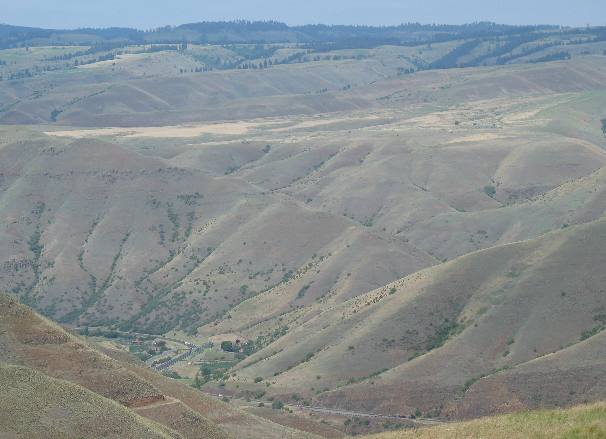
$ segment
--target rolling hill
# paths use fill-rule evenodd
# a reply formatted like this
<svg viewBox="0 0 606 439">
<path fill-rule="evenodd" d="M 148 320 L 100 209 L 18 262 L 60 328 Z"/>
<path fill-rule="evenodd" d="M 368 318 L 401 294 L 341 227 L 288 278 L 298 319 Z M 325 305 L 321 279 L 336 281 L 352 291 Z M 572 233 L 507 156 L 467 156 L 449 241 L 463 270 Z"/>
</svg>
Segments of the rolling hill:
<svg viewBox="0 0 606 439">
<path fill-rule="evenodd" d="M 287 426 L 308 425 L 295 414 L 276 411 L 262 419 L 262 404 L 289 402 L 295 411 L 316 409 L 407 418 L 467 419 L 527 409 L 564 407 L 603 400 L 606 296 L 604 292 L 605 185 L 606 49 L 601 29 L 510 28 L 480 25 L 451 28 L 405 26 L 391 29 L 358 29 L 377 44 L 351 43 L 351 28 L 286 28 L 275 22 L 256 44 L 239 44 L 240 32 L 266 32 L 264 26 L 223 24 L 213 29 L 228 40 L 206 46 L 199 33 L 210 26 L 184 26 L 147 33 L 91 30 L 82 34 L 30 30 L 5 29 L 9 45 L 36 44 L 0 50 L 0 132 L 0 288 L 19 299 L 0 296 L 0 360 L 7 380 L 32 383 L 32 395 L 46 385 L 60 401 L 75 393 L 117 420 L 116 427 L 187 437 L 315 437 Z M 224 372 L 205 382 L 202 390 L 247 402 L 247 412 L 162 376 L 119 350 L 91 343 L 47 319 L 81 332 L 161 335 L 198 344 L 244 339 L 246 345 Z M 45 398 L 31 403 L 62 414 L 77 426 L 90 421 L 68 403 L 51 408 Z M 187 361 L 188 379 L 200 378 L 205 362 Z M 322 425 L 331 435 L 340 430 Z"/>
<path fill-rule="evenodd" d="M 516 409 L 577 403 L 604 398 L 600 375 L 603 368 L 599 346 L 603 345 L 601 313 L 605 305 L 600 271 L 593 268 L 601 264 L 600 252 L 591 249 L 591 243 L 598 244 L 605 225 L 602 220 L 588 225 L 574 227 L 533 240 L 491 248 L 462 257 L 442 266 L 417 273 L 398 283 L 362 297 L 311 322 L 317 329 L 306 328 L 307 333 L 318 333 L 317 337 L 307 337 L 307 349 L 316 340 L 327 340 L 326 333 L 337 339 L 316 347 L 319 352 L 310 363 L 279 376 L 278 380 L 284 383 L 298 374 L 313 374 L 324 360 L 334 364 L 345 355 L 352 357 L 347 363 L 357 367 L 350 372 L 354 379 L 363 381 L 318 396 L 319 400 L 340 407 L 361 407 L 370 411 L 410 414 L 419 409 L 423 413 L 460 417 L 474 417 Z M 376 363 L 388 369 L 368 380 Z M 344 381 L 344 368 L 342 364 L 337 376 L 325 377 Z M 256 367 L 272 367 L 271 358 Z M 290 349 L 302 350 L 292 341 Z M 338 333 L 347 333 L 346 337 L 338 338 Z"/>
<path fill-rule="evenodd" d="M 367 102 L 365 111 L 329 113 L 322 119 L 303 116 L 157 128 L 46 131 L 51 137 L 30 128 L 4 128 L 2 154 L 2 200 L 5 218 L 2 285 L 53 318 L 82 325 L 116 325 L 160 333 L 176 327 L 192 331 L 219 318 L 247 298 L 253 302 L 285 288 L 291 292 L 275 302 L 284 304 L 280 314 L 330 293 L 336 303 L 371 290 L 423 268 L 483 247 L 533 237 L 561 226 L 599 218 L 601 205 L 589 188 L 606 156 L 600 148 L 599 113 L 604 94 L 598 92 L 604 68 L 603 60 L 588 58 L 586 62 L 441 73 L 428 72 L 406 80 L 388 80 L 368 86 L 357 94 Z M 563 109 L 577 106 L 576 120 L 585 124 L 584 131 L 557 132 L 567 123 Z M 588 210 L 584 218 L 571 218 L 568 205 L 584 198 Z M 406 89 L 432 97 L 424 104 Z M 384 95 L 390 98 L 381 110 L 375 102 Z M 474 106 L 447 103 L 453 99 L 474 102 Z M 470 96 L 468 75 L 472 75 L 475 95 Z M 292 301 L 305 288 L 307 297 Z M 242 316 L 231 321 L 247 322 L 251 318 Z M 552 74 L 552 83 L 538 79 Z M 262 247 L 272 250 L 257 256 Z"/>
</svg>

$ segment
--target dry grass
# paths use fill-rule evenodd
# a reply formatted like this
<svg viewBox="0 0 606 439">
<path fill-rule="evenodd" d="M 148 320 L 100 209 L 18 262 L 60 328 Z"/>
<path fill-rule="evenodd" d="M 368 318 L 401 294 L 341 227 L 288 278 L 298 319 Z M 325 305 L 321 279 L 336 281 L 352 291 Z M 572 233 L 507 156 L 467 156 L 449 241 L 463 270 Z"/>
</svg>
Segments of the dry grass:
<svg viewBox="0 0 606 439">
<path fill-rule="evenodd" d="M 125 352 L 106 350 L 113 358 L 75 336 L 68 334 L 60 327 L 20 304 L 12 297 L 0 293 L 0 416 L 0 438 L 4 438 L 3 432 L 26 431 L 26 438 L 101 437 L 157 437 L 152 434 L 143 433 L 130 436 L 126 433 L 113 435 L 122 422 L 139 422 L 164 429 L 192 439 L 256 438 L 279 439 L 317 439 L 317 436 L 271 422 L 209 397 L 190 387 L 163 376 L 137 362 Z M 35 417 L 29 418 L 29 413 L 49 413 L 49 424 L 58 431 L 44 437 L 39 421 Z M 103 423 L 97 419 L 109 420 L 108 425 L 116 427 L 109 433 L 82 434 L 71 436 L 71 432 L 85 431 L 87 425 L 102 430 Z M 17 421 L 2 418 L 9 408 Z M 24 365 L 29 368 L 6 366 L 1 362 Z M 101 414 L 99 418 L 94 417 L 95 412 Z"/>
<path fill-rule="evenodd" d="M 579 373 L 578 356 L 546 355 L 577 342 L 606 304 L 600 292 L 604 250 L 590 245 L 599 241 L 602 227 L 587 232 L 587 243 L 574 248 L 576 225 L 601 218 L 606 197 L 606 177 L 599 177 L 597 169 L 606 165 L 601 128 L 593 119 L 603 108 L 604 96 L 594 97 L 570 117 L 570 105 L 533 113 L 561 100 L 563 92 L 585 90 L 592 95 L 606 80 L 606 64 L 586 61 L 567 64 L 430 72 L 358 87 L 353 93 L 307 93 L 322 88 L 309 72 L 279 68 L 262 73 L 273 79 L 261 88 L 262 76 L 250 72 L 214 73 L 167 81 L 145 79 L 71 97 L 56 122 L 75 126 L 72 135 L 92 137 L 73 142 L 61 137 L 13 141 L 0 149 L 3 213 L 9 224 L 0 240 L 8 270 L 33 256 L 27 241 L 39 233 L 41 280 L 31 294 L 40 310 L 79 324 L 132 321 L 132 328 L 146 331 L 169 330 L 177 322 L 203 336 L 235 332 L 276 341 L 241 364 L 227 383 L 227 390 L 255 389 L 257 375 L 269 380 L 268 397 L 297 392 L 331 406 L 346 400 L 351 409 L 407 414 L 435 412 L 443 401 L 458 401 L 466 382 L 491 373 L 468 390 L 463 418 L 501 413 L 501 406 L 514 400 L 523 408 L 535 407 L 526 377 L 542 389 L 549 379 L 559 382 L 540 402 L 571 405 L 603 396 L 602 389 L 572 393 L 559 385 L 585 380 L 582 389 L 594 389 L 593 346 L 585 349 L 587 368 Z M 495 250 L 420 275 L 423 280 L 389 284 L 428 266 L 494 246 Z M 31 268 L 0 275 L 2 288 L 35 285 Z M 564 227 L 571 237 L 550 237 L 547 244 L 503 245 L 530 239 Z M 46 101 L 42 120 L 56 107 L 51 95 L 18 110 L 35 115 Z M 26 212 L 38 212 L 30 194 L 39 194 L 47 209 L 41 217 Z M 204 128 L 209 135 L 190 142 L 177 137 L 197 136 Z M 80 126 L 128 127 L 81 131 Z M 96 136 L 112 137 L 113 144 L 92 140 Z M 357 83 L 349 70 L 343 71 L 348 83 Z M 550 378 L 553 370 L 564 370 L 559 380 Z M 251 121 L 211 124 L 211 120 Z M 527 363 L 522 376 L 514 366 Z M 209 134 L 233 134 L 231 139 Z"/>
<path fill-rule="evenodd" d="M 591 439 L 606 438 L 606 402 L 592 405 L 578 407 L 566 410 L 550 410 L 526 412 L 480 419 L 472 421 L 448 424 L 435 427 L 408 431 L 392 432 L 369 436 L 368 439 L 489 439 L 496 438 L 519 439 Z"/>
<path fill-rule="evenodd" d="M 60 137 L 83 138 L 93 138 L 101 136 L 120 136 L 130 138 L 191 138 L 200 136 L 204 134 L 231 135 L 242 135 L 246 134 L 253 124 L 242 122 L 232 122 L 226 123 L 191 125 L 149 127 L 117 128 L 81 129 L 58 131 L 50 131 L 45 134 Z"/>
<path fill-rule="evenodd" d="M 97 394 L 69 382 L 52 378 L 28 368 L 0 364 L 0 437 L 46 438 L 133 438 L 181 438 L 179 434 L 136 414 L 114 401 L 104 398 Z"/>
</svg>

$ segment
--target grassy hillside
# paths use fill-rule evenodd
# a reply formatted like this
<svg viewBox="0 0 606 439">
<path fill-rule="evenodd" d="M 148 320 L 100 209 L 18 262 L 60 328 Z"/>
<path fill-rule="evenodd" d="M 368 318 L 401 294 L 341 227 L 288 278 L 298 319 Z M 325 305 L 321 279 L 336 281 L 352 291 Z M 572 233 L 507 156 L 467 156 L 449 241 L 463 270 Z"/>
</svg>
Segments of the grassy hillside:
<svg viewBox="0 0 606 439">
<path fill-rule="evenodd" d="M 206 386 L 216 394 L 247 398 L 264 414 L 274 400 L 368 413 L 465 419 L 527 408 L 563 406 L 604 399 L 604 248 L 606 198 L 603 120 L 606 116 L 606 60 L 592 30 L 550 33 L 554 46 L 510 46 L 508 33 L 488 42 L 475 35 L 418 45 L 305 49 L 294 44 L 167 47 L 124 45 L 93 53 L 84 45 L 73 55 L 64 47 L 13 48 L 2 51 L 5 71 L 55 63 L 61 68 L 0 82 L 0 286 L 48 317 L 95 334 L 162 334 L 202 344 L 213 336 L 216 357 L 229 357 Z M 198 429 L 247 437 L 305 437 L 301 433 L 218 402 L 108 350 L 103 353 L 12 301 L 0 325 L 0 359 L 81 385 L 187 436 Z M 530 62 L 571 39 L 566 48 L 588 47 L 568 59 Z M 222 339 L 249 340 L 244 352 L 219 352 Z M 177 365 L 191 379 L 207 364 L 197 360 Z M 297 425 L 286 413 L 276 412 L 274 418 Z M 269 54 L 280 62 L 259 68 Z M 450 64 L 483 66 L 445 69 Z"/>
<path fill-rule="evenodd" d="M 173 166 L 165 159 L 145 157 L 114 144 L 86 141 L 67 142 L 43 137 L 37 141 L 30 138 L 25 149 L 18 138 L 1 149 L 7 165 L 20 157 L 30 157 L 17 176 L 12 169 L 5 168 L 7 190 L 2 195 L 9 216 L 28 210 L 28 222 L 0 236 L 9 251 L 4 254 L 9 258 L 1 275 L 10 290 L 21 296 L 23 301 L 62 321 L 93 326 L 119 324 L 124 330 L 137 327 L 153 333 L 162 333 L 176 327 L 194 331 L 203 322 L 212 322 L 240 302 L 268 289 L 288 283 L 298 274 L 312 273 L 311 268 L 327 258 L 331 249 L 340 247 L 344 240 L 362 240 L 375 250 L 373 257 L 385 260 L 392 269 L 376 274 L 375 287 L 431 264 L 432 258 L 408 244 L 376 236 L 342 216 L 321 213 L 295 201 L 268 194 L 241 179 L 230 176 L 210 176 L 195 169 Z M 342 270 L 354 271 L 353 251 L 343 248 L 329 258 L 336 266 L 327 273 L 326 289 Z M 347 281 L 352 294 L 368 291 L 369 280 L 362 273 Z M 249 154 L 258 158 L 268 155 L 259 144 Z M 257 249 L 264 246 L 275 249 L 258 258 Z M 37 194 L 36 200 L 18 195 L 30 191 Z M 97 203 L 101 195 L 108 203 Z M 389 262 L 396 254 L 399 260 Z"/>
<path fill-rule="evenodd" d="M 94 437 L 122 437 L 119 428 L 133 426 L 132 437 L 147 437 L 142 429 L 146 425 L 151 433 L 157 428 L 156 435 L 174 433 L 175 437 L 214 439 L 225 438 L 314 438 L 314 435 L 285 427 L 247 413 L 161 375 L 121 351 L 101 350 L 66 332 L 59 326 L 40 316 L 7 295 L 0 294 L 0 336 L 2 375 L 8 390 L 0 395 L 0 405 L 15 411 L 15 419 L 0 419 L 0 425 L 6 432 L 19 431 L 27 437 L 44 437 L 42 426 L 46 418 L 32 417 L 27 409 L 39 409 L 48 416 L 48 422 L 52 424 L 54 437 L 61 437 L 62 431 L 76 432 L 87 427 L 96 428 Z M 115 427 L 106 421 L 114 417 L 116 421 Z M 109 418 L 99 418 L 105 412 Z"/>
<path fill-rule="evenodd" d="M 0 436 L 20 438 L 101 438 L 182 438 L 183 436 L 160 425 L 135 414 L 131 411 L 117 403 L 69 382 L 51 378 L 34 370 L 0 363 L 0 384 L 2 388 L 0 399 Z"/>
<path fill-rule="evenodd" d="M 584 406 L 563 410 L 524 412 L 508 415 L 485 418 L 467 422 L 451 423 L 442 426 L 408 431 L 385 433 L 366 437 L 369 439 L 427 439 L 484 438 L 494 437 L 516 439 L 534 438 L 539 439 L 582 439 L 601 438 L 606 436 L 606 406 L 602 403 Z"/>
<path fill-rule="evenodd" d="M 427 47 L 413 48 L 387 47 L 357 51 L 336 52 L 318 60 L 314 56 L 294 64 L 274 64 L 271 68 L 197 72 L 208 67 L 201 59 L 197 51 L 209 51 L 204 47 L 188 49 L 192 53 L 166 52 L 141 53 L 142 48 L 128 47 L 113 60 L 67 67 L 63 61 L 50 73 L 45 65 L 53 53 L 63 53 L 65 48 L 57 47 L 0 51 L 0 60 L 5 59 L 6 64 L 0 66 L 0 75 L 9 76 L 24 71 L 40 73 L 31 77 L 0 82 L 0 94 L 3 104 L 0 108 L 0 122 L 4 124 L 24 124 L 47 123 L 81 126 L 157 126 L 204 121 L 239 120 L 262 117 L 349 111 L 372 105 L 382 106 L 404 100 L 415 104 L 437 100 L 436 94 L 451 98 L 450 102 L 459 102 L 472 96 L 479 100 L 523 90 L 528 94 L 535 94 L 543 78 L 548 91 L 562 92 L 582 90 L 587 84 L 598 85 L 600 76 L 582 75 L 583 66 L 590 60 L 602 60 L 606 43 L 582 51 L 569 62 L 569 71 L 560 71 L 551 63 L 534 63 L 513 64 L 519 68 L 485 70 L 478 88 L 471 88 L 469 82 L 451 81 L 465 75 L 455 69 L 447 72 L 430 70 L 421 75 L 403 75 L 402 71 L 419 71 L 414 65 L 434 62 L 450 50 L 454 44 L 446 42 Z M 226 53 L 224 48 L 219 48 L 208 57 L 224 56 L 230 59 L 238 54 Z M 501 78 L 511 72 L 519 72 L 530 82 L 526 83 L 515 77 Z M 392 90 L 380 90 L 390 85 L 397 87 Z M 438 84 L 452 89 L 432 87 Z"/>
<path fill-rule="evenodd" d="M 55 319 L 84 326 L 113 325 L 159 333 L 175 328 L 190 331 L 228 315 L 239 317 L 222 321 L 223 327 L 240 330 L 258 322 L 256 311 L 268 300 L 277 305 L 269 314 L 278 317 L 299 307 L 323 307 L 322 298 L 334 305 L 431 265 L 491 245 L 530 238 L 563 226 L 593 220 L 600 217 L 601 195 L 592 191 L 601 178 L 598 170 L 606 157 L 601 149 L 600 109 L 605 95 L 596 92 L 606 80 L 603 60 L 587 58 L 585 62 L 417 74 L 406 80 L 384 80 L 357 90 L 358 109 L 314 117 L 299 115 L 187 126 L 127 128 L 91 131 L 79 129 L 49 130 L 52 137 L 24 128 L 3 128 L 1 198 L 7 218 L 25 218 L 10 223 L 0 236 L 4 259 L 0 277 L 3 287 Z M 137 81 L 131 87 L 146 97 L 133 115 L 154 122 L 148 106 L 169 98 L 151 95 L 174 85 L 188 91 L 194 82 L 171 83 L 158 80 Z M 127 90 L 121 86 L 99 112 L 124 121 L 123 100 L 129 100 Z M 231 98 L 240 111 L 255 114 L 259 105 Z M 72 103 L 85 109 L 97 108 L 93 97 Z M 184 105 L 185 94 L 174 92 L 175 108 Z M 226 95 L 237 95 L 234 83 L 223 83 Z M 197 82 L 201 96 L 211 84 L 207 79 Z M 42 96 L 26 105 L 43 109 Z M 351 91 L 339 91 L 339 99 L 352 100 Z M 205 117 L 192 106 L 190 117 Z M 570 206 L 585 205 L 572 215 Z M 573 119 L 567 110 L 578 105 Z M 249 75 L 261 80 L 267 72 Z M 252 92 L 257 82 L 243 85 Z M 302 78 L 318 78 L 302 71 Z M 582 103 L 591 94 L 593 103 Z M 293 101 L 279 94 L 284 103 Z"/>
<path fill-rule="evenodd" d="M 1 361 L 33 368 L 53 377 L 71 381 L 97 393 L 126 405 L 135 406 L 142 403 L 159 401 L 164 397 L 153 385 L 128 371 L 118 363 L 88 346 L 82 341 L 64 331 L 61 327 L 38 315 L 31 310 L 17 303 L 15 299 L 6 295 L 0 295 L 1 314 L 0 326 L 2 330 L 0 337 L 4 348 L 0 354 Z"/>
<path fill-rule="evenodd" d="M 530 407 L 571 404 L 604 398 L 601 313 L 606 305 L 600 286 L 604 280 L 600 269 L 604 257 L 599 248 L 605 229 L 604 220 L 581 226 L 572 227 L 529 241 L 495 247 L 456 259 L 449 263 L 418 272 L 402 280 L 324 311 L 294 329 L 238 366 L 238 375 L 228 381 L 228 385 L 250 383 L 259 375 L 272 384 L 267 391 L 289 398 L 292 393 L 315 398 L 317 404 L 356 411 L 411 415 L 418 410 L 426 416 L 471 417 Z"/>
</svg>

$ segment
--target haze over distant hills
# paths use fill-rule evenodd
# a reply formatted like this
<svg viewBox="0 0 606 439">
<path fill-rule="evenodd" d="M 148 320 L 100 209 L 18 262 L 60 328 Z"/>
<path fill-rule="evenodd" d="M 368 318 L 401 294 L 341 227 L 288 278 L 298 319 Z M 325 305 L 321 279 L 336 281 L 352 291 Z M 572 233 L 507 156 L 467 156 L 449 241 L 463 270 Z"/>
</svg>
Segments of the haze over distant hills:
<svg viewBox="0 0 606 439">
<path fill-rule="evenodd" d="M 605 400 L 606 295 L 604 289 L 606 186 L 606 36 L 604 28 L 515 27 L 484 23 L 461 26 L 407 25 L 381 28 L 346 26 L 288 26 L 275 22 L 195 23 L 145 32 L 128 29 L 49 30 L 1 26 L 0 37 L 0 289 L 13 295 L 0 298 L 0 379 L 13 383 L 12 396 L 28 382 L 31 396 L 49 388 L 34 404 L 64 416 L 78 428 L 94 421 L 71 403 L 52 408 L 48 400 L 70 401 L 76 395 L 116 421 L 117 428 L 158 437 L 216 437 L 336 437 L 539 408 L 566 407 Z"/>
<path fill-rule="evenodd" d="M 219 21 L 239 19 L 256 20 L 274 20 L 296 25 L 313 24 L 317 23 L 370 25 L 381 26 L 410 22 L 459 24 L 477 21 L 490 21 L 512 24 L 558 24 L 570 26 L 603 25 L 604 5 L 600 0 L 581 0 L 572 6 L 568 0 L 535 0 L 531 2 L 520 0 L 511 0 L 504 2 L 497 0 L 459 0 L 455 2 L 446 0 L 377 0 L 370 2 L 366 0 L 311 0 L 297 3 L 274 0 L 232 0 L 225 2 L 201 2 L 194 0 L 176 0 L 168 4 L 162 0 L 131 0 L 127 2 L 116 0 L 107 0 L 101 4 L 97 4 L 60 0 L 50 3 L 43 0 L 22 0 L 4 11 L 3 18 L 5 22 L 18 24 L 65 28 L 121 26 L 148 29 L 168 24 L 187 23 L 197 21 Z"/>
<path fill-rule="evenodd" d="M 534 35 L 538 32 L 560 30 L 561 26 L 514 26 L 485 22 L 462 25 L 426 25 L 418 23 L 410 23 L 397 26 L 384 26 L 312 25 L 292 26 L 276 21 L 234 21 L 232 22 L 204 22 L 184 24 L 177 26 L 168 26 L 146 31 L 128 28 L 83 28 L 71 30 L 31 28 L 4 24 L 0 26 L 0 43 L 4 48 L 30 45 L 53 44 L 93 44 L 103 42 L 138 44 L 149 43 L 179 43 L 184 41 L 195 43 L 328 43 L 334 47 L 348 45 L 353 48 L 386 44 L 399 44 L 410 45 L 415 43 L 436 42 L 465 38 L 525 34 Z M 594 35 L 597 30 L 584 31 Z M 574 28 L 566 28 L 565 32 L 569 32 Z M 585 32 L 578 29 L 574 32 Z"/>
</svg>

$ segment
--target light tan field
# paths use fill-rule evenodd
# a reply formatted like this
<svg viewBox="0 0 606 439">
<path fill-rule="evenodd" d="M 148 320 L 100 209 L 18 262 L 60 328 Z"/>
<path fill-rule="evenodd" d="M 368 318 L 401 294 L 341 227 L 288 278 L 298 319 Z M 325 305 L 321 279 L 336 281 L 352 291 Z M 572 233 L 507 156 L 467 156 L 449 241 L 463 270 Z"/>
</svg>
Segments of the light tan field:
<svg viewBox="0 0 606 439">
<path fill-rule="evenodd" d="M 111 128 L 80 130 L 50 131 L 44 133 L 51 136 L 75 138 L 78 139 L 85 138 L 108 137 L 106 136 L 133 138 L 191 138 L 200 136 L 204 134 L 241 135 L 246 134 L 253 125 L 252 123 L 241 122 L 237 123 L 226 123 L 176 126 L 154 127 Z"/>
<path fill-rule="evenodd" d="M 141 53 L 128 53 L 116 56 L 115 60 L 110 60 L 95 62 L 95 63 L 78 66 L 78 68 L 83 69 L 97 69 L 104 68 L 110 66 L 121 66 L 121 65 L 143 60 L 149 58 L 149 54 Z"/>
</svg>

